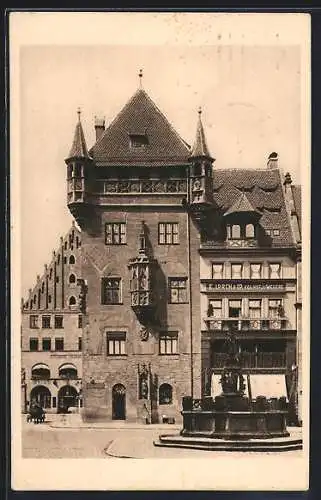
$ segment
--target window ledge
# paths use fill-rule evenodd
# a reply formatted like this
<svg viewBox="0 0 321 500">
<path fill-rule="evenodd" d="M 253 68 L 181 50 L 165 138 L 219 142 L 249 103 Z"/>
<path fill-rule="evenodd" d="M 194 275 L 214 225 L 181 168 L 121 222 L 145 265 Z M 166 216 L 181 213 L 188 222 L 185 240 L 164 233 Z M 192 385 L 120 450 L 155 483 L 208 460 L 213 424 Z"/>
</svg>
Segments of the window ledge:
<svg viewBox="0 0 321 500">
<path fill-rule="evenodd" d="M 109 359 L 123 359 L 129 356 L 127 355 L 129 354 L 116 355 L 108 354 L 105 356 Z"/>
<path fill-rule="evenodd" d="M 167 357 L 175 358 L 179 358 L 180 354 L 178 353 L 169 354 L 171 353 L 159 353 L 159 356 L 164 357 L 169 356 Z"/>
<path fill-rule="evenodd" d="M 103 306 L 117 306 L 124 305 L 124 303 L 122 302 L 118 302 L 120 303 L 115 303 L 101 304 Z"/>
</svg>

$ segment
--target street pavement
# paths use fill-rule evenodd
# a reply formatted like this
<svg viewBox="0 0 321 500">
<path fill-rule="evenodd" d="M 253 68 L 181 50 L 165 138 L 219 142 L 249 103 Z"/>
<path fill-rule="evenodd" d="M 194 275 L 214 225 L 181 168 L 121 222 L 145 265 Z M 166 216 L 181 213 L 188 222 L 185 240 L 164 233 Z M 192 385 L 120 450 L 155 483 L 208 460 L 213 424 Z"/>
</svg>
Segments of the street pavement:
<svg viewBox="0 0 321 500">
<path fill-rule="evenodd" d="M 22 415 L 22 458 L 112 458 L 116 459 L 133 458 L 204 458 L 208 457 L 213 459 L 225 456 L 239 459 L 245 455 L 250 455 L 254 458 L 260 456 L 266 456 L 270 453 L 248 452 L 223 452 L 199 450 L 192 450 L 155 447 L 152 442 L 162 433 L 171 434 L 177 434 L 180 426 L 166 425 L 154 425 L 132 424 L 113 422 L 107 424 L 87 425 L 77 426 L 77 415 L 73 415 L 69 420 L 64 419 L 59 415 L 47 415 L 47 422 L 43 424 L 26 423 L 25 415 Z M 287 457 L 300 457 L 303 451 L 290 451 L 285 453 Z"/>
</svg>

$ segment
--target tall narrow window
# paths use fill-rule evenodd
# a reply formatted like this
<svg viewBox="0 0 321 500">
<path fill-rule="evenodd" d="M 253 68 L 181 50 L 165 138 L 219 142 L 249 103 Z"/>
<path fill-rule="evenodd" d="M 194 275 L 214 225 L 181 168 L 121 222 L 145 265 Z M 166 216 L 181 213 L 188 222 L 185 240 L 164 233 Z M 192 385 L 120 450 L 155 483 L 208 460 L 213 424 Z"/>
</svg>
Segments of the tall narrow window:
<svg viewBox="0 0 321 500">
<path fill-rule="evenodd" d="M 261 300 L 254 300 L 250 299 L 249 302 L 249 317 L 252 319 L 259 319 L 261 316 Z"/>
<path fill-rule="evenodd" d="M 272 279 L 276 279 L 281 278 L 281 264 L 279 263 L 270 263 L 269 266 L 269 277 Z"/>
<path fill-rule="evenodd" d="M 74 274 L 71 274 L 69 277 L 69 283 L 71 284 L 75 284 L 76 280 L 76 278 Z"/>
<path fill-rule="evenodd" d="M 70 255 L 69 260 L 69 264 L 75 264 L 75 259 L 74 255 Z"/>
<path fill-rule="evenodd" d="M 42 341 L 42 350 L 45 351 L 50 351 L 51 349 L 51 339 L 49 338 L 43 338 Z"/>
<path fill-rule="evenodd" d="M 64 349 L 64 339 L 62 338 L 55 338 L 55 351 L 63 351 Z"/>
<path fill-rule="evenodd" d="M 229 317 L 232 318 L 238 318 L 241 316 L 242 310 L 242 304 L 241 300 L 229 300 Z"/>
<path fill-rule="evenodd" d="M 83 326 L 83 319 L 82 315 L 79 315 L 78 318 L 78 328 L 82 328 Z"/>
<path fill-rule="evenodd" d="M 282 303 L 282 299 L 269 299 L 269 317 L 272 318 L 276 319 L 281 317 L 282 315 L 283 310 Z"/>
<path fill-rule="evenodd" d="M 187 301 L 187 278 L 169 278 L 169 302 L 172 303 L 186 303 Z"/>
<path fill-rule="evenodd" d="M 231 238 L 234 239 L 240 239 L 241 237 L 241 230 L 239 225 L 232 225 L 231 230 Z"/>
<path fill-rule="evenodd" d="M 159 244 L 163 244 L 172 245 L 179 244 L 179 234 L 178 223 L 159 223 L 158 230 L 158 238 Z"/>
<path fill-rule="evenodd" d="M 245 234 L 246 238 L 254 238 L 255 236 L 255 229 L 253 224 L 247 224 L 245 228 Z"/>
<path fill-rule="evenodd" d="M 38 351 L 39 343 L 37 338 L 30 338 L 29 341 L 29 347 L 30 351 Z"/>
<path fill-rule="evenodd" d="M 81 351 L 82 351 L 82 337 L 79 337 L 78 340 L 78 350 Z"/>
<path fill-rule="evenodd" d="M 242 277 L 242 271 L 243 267 L 242 264 L 238 264 L 232 263 L 231 266 L 231 278 L 234 279 L 241 279 Z"/>
<path fill-rule="evenodd" d="M 38 315 L 30 315 L 29 322 L 30 320 L 30 328 L 34 329 L 37 328 L 38 328 Z"/>
<path fill-rule="evenodd" d="M 253 279 L 260 279 L 262 275 L 261 276 L 262 268 L 262 267 L 260 263 L 252 263 L 254 264 L 250 264 L 250 278 Z"/>
<path fill-rule="evenodd" d="M 125 355 L 126 353 L 126 333 L 124 332 L 107 332 L 107 355 L 110 356 L 114 356 Z"/>
<path fill-rule="evenodd" d="M 212 266 L 212 279 L 223 279 L 223 263 L 213 263 Z"/>
<path fill-rule="evenodd" d="M 108 245 L 119 245 L 126 244 L 126 223 L 106 223 L 105 226 L 105 244 Z"/>
<path fill-rule="evenodd" d="M 178 333 L 176 332 L 166 332 L 168 333 L 160 334 L 159 341 L 159 353 L 162 355 L 170 355 L 177 354 L 178 352 Z"/>
<path fill-rule="evenodd" d="M 42 328 L 47 329 L 51 328 L 51 317 L 49 316 L 42 316 Z"/>
<path fill-rule="evenodd" d="M 63 327 L 63 316 L 61 315 L 55 315 L 55 328 L 58 329 L 64 328 Z"/>
<path fill-rule="evenodd" d="M 101 303 L 104 305 L 117 304 L 121 304 L 121 278 L 102 278 L 101 283 Z"/>
</svg>

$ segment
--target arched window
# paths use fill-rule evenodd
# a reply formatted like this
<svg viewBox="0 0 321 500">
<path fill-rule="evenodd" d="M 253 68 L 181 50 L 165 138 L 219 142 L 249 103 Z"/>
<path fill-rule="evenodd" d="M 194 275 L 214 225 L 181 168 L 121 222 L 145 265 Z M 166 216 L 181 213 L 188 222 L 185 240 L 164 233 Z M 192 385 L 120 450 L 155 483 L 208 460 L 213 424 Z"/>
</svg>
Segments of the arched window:
<svg viewBox="0 0 321 500">
<path fill-rule="evenodd" d="M 199 176 L 202 175 L 202 167 L 201 163 L 196 163 L 194 166 L 194 174 L 195 176 Z"/>
<path fill-rule="evenodd" d="M 71 364 L 64 364 L 59 367 L 59 372 L 58 370 L 59 376 L 60 378 L 71 379 L 76 379 L 77 377 L 77 369 L 75 365 Z"/>
<path fill-rule="evenodd" d="M 71 274 L 69 277 L 69 282 L 70 284 L 74 284 L 76 282 L 76 278 L 74 274 Z"/>
<path fill-rule="evenodd" d="M 69 300 L 69 305 L 72 306 L 76 305 L 76 298 L 73 296 L 71 296 Z"/>
<path fill-rule="evenodd" d="M 41 289 L 42 293 L 44 293 L 44 289 L 45 285 L 43 281 Z"/>
<path fill-rule="evenodd" d="M 171 404 L 172 402 L 172 386 L 169 384 L 165 383 L 159 386 L 159 404 Z"/>
<path fill-rule="evenodd" d="M 234 239 L 239 239 L 241 236 L 240 226 L 238 225 L 233 225 L 231 229 L 231 237 Z"/>
<path fill-rule="evenodd" d="M 245 232 L 246 238 L 254 238 L 255 236 L 255 229 L 253 224 L 247 224 L 245 228 Z"/>
<path fill-rule="evenodd" d="M 39 363 L 35 365 L 32 368 L 31 374 L 33 379 L 50 379 L 50 372 L 49 367 L 45 364 Z"/>
<path fill-rule="evenodd" d="M 70 255 L 69 262 L 69 264 L 75 264 L 75 259 L 74 255 Z"/>
</svg>

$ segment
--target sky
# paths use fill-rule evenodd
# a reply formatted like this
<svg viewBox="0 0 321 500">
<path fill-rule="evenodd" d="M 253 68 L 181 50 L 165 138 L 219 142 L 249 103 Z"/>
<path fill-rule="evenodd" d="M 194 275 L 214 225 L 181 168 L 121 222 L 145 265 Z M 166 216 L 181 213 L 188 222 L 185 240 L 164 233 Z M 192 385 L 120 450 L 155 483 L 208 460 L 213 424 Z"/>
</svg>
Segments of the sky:
<svg viewBox="0 0 321 500">
<path fill-rule="evenodd" d="M 50 261 L 52 250 L 59 246 L 59 237 L 68 231 L 72 220 L 66 204 L 66 167 L 64 160 L 68 155 L 72 143 L 78 107 L 82 109 L 81 117 L 88 148 L 94 144 L 94 116 L 105 117 L 107 126 L 136 90 L 139 84 L 138 71 L 143 68 L 143 87 L 179 133 L 189 144 L 193 143 L 196 127 L 198 106 L 203 108 L 202 118 L 210 151 L 216 160 L 213 168 L 264 168 L 269 154 L 273 151 L 278 152 L 280 165 L 284 172 L 290 171 L 294 183 L 300 183 L 301 84 L 300 47 L 293 45 L 220 44 L 192 45 L 187 43 L 176 45 L 85 45 L 46 45 L 22 46 L 19 57 L 20 153 L 22 275 L 21 279 L 22 295 L 26 296 L 28 288 L 34 286 L 37 274 L 43 273 L 45 263 Z"/>
</svg>

